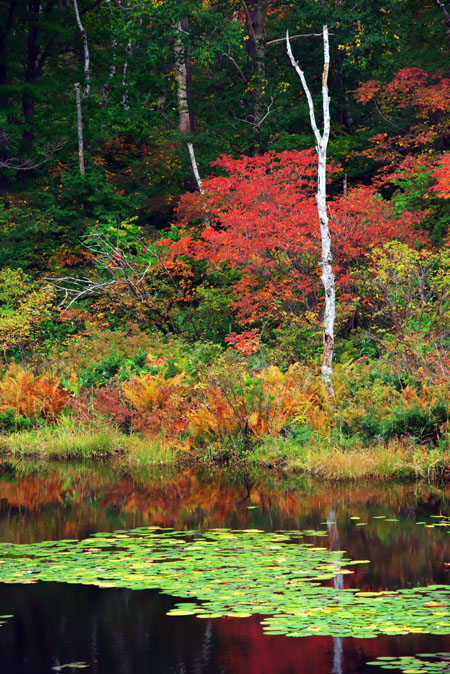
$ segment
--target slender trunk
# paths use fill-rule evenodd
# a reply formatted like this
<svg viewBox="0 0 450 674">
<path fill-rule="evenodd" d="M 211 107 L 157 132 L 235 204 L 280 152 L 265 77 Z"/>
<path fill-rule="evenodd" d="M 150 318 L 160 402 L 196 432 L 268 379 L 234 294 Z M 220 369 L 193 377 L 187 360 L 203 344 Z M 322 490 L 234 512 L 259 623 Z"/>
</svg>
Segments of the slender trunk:
<svg viewBox="0 0 450 674">
<path fill-rule="evenodd" d="M 86 105 L 86 103 L 90 93 L 91 84 L 90 77 L 90 57 L 87 36 L 85 29 L 81 22 L 78 6 L 77 0 L 73 0 L 75 13 L 77 24 L 81 34 L 83 43 L 84 59 L 84 69 L 85 87 L 83 93 L 83 99 Z"/>
<path fill-rule="evenodd" d="M 106 108 L 110 89 L 110 84 L 114 76 L 116 71 L 115 58 L 115 50 L 117 45 L 117 41 L 115 38 L 112 42 L 112 63 L 110 67 L 107 81 L 103 84 L 101 97 L 100 108 Z"/>
<path fill-rule="evenodd" d="M 191 93 L 191 62 L 190 57 L 183 44 L 182 34 L 187 32 L 189 27 L 186 19 L 181 19 L 178 24 L 175 42 L 175 62 L 177 85 L 177 94 L 179 121 L 178 126 L 181 133 L 185 136 L 192 132 L 194 128 L 194 118 L 191 103 L 190 105 Z"/>
<path fill-rule="evenodd" d="M 448 28 L 447 32 L 449 32 L 450 26 L 450 12 L 447 8 L 445 4 L 442 0 L 435 0 L 435 4 L 437 5 L 444 15 L 444 19 L 446 24 Z"/>
<path fill-rule="evenodd" d="M 248 116 L 248 121 L 258 127 L 265 113 L 263 99 L 264 101 L 264 90 L 266 82 L 265 73 L 265 26 L 269 0 L 242 0 L 246 16 L 246 24 L 247 32 L 246 49 L 251 65 L 252 75 L 249 79 L 252 99 L 251 110 Z"/>
<path fill-rule="evenodd" d="M 126 53 L 127 53 L 127 57 L 124 63 L 122 74 L 122 84 L 123 88 L 122 101 L 122 106 L 124 110 L 129 111 L 128 85 L 128 81 L 127 77 L 129 60 L 131 56 L 132 52 L 132 43 L 130 39 L 127 44 Z"/>
<path fill-rule="evenodd" d="M 332 268 L 331 237 L 328 219 L 326 195 L 326 170 L 327 148 L 330 131 L 330 122 L 328 86 L 328 76 L 330 59 L 329 54 L 329 42 L 327 26 L 323 26 L 324 62 L 322 79 L 323 133 L 319 132 L 315 117 L 314 104 L 303 72 L 294 58 L 289 40 L 288 32 L 286 37 L 288 54 L 292 65 L 299 76 L 308 102 L 311 126 L 317 142 L 316 149 L 318 157 L 318 184 L 316 197 L 321 236 L 322 253 L 320 265 L 322 270 L 321 280 L 323 284 L 325 296 L 324 325 L 323 334 L 324 352 L 322 366 L 322 376 L 331 397 L 335 397 L 332 382 L 332 364 L 334 349 L 335 295 L 335 279 Z"/>
<path fill-rule="evenodd" d="M 83 177 L 85 175 L 84 154 L 83 129 L 82 108 L 81 104 L 81 100 L 80 83 L 76 83 L 75 86 L 76 103 L 77 117 L 78 146 L 79 162 L 79 167 L 80 173 Z"/>
<path fill-rule="evenodd" d="M 84 111 L 84 115 L 82 115 L 83 125 L 84 145 L 88 154 L 91 154 L 91 149 L 89 129 L 88 102 L 91 88 L 90 65 L 90 57 L 88 41 L 86 32 L 80 17 L 77 0 L 73 0 L 75 14 L 78 27 L 82 37 L 84 57 L 84 78 L 85 84 L 82 96 L 79 98 L 83 103 Z M 84 175 L 84 158 L 83 161 L 83 170 L 82 175 Z M 81 162 L 80 164 L 80 172 L 81 170 Z"/>
</svg>

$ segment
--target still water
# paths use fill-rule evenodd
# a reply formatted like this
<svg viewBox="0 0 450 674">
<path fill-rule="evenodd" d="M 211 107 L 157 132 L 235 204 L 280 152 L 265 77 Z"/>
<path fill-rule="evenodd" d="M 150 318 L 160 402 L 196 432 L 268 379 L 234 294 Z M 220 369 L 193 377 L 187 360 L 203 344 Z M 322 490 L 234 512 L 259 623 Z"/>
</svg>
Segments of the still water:
<svg viewBox="0 0 450 674">
<path fill-rule="evenodd" d="M 432 527 L 433 515 L 450 514 L 450 487 L 413 483 L 404 484 L 360 483 L 338 484 L 261 473 L 247 474 L 238 472 L 159 469 L 132 473 L 118 466 L 26 464 L 15 469 L 6 468 L 0 475 L 0 541 L 22 543 L 71 538 L 84 538 L 93 533 L 153 525 L 181 530 L 223 527 L 238 529 L 258 528 L 267 531 L 294 529 L 327 530 L 328 537 L 310 541 L 333 550 L 345 550 L 352 559 L 370 559 L 370 564 L 356 567 L 355 575 L 345 577 L 346 587 L 353 585 L 366 591 L 449 583 L 445 562 L 450 561 L 450 528 Z M 206 619 L 190 616 L 170 617 L 165 614 L 177 603 L 177 598 L 152 590 L 139 591 L 57 583 L 39 583 L 31 585 L 0 585 L 0 615 L 13 614 L 0 629 L 0 674 L 33 674 L 82 671 L 68 665 L 75 662 L 89 665 L 83 671 L 100 674 L 323 674 L 381 673 L 385 670 L 365 664 L 379 656 L 412 655 L 423 652 L 450 651 L 450 637 L 424 635 L 382 636 L 371 639 L 336 638 L 317 636 L 298 638 L 263 634 L 258 617 Z"/>
</svg>

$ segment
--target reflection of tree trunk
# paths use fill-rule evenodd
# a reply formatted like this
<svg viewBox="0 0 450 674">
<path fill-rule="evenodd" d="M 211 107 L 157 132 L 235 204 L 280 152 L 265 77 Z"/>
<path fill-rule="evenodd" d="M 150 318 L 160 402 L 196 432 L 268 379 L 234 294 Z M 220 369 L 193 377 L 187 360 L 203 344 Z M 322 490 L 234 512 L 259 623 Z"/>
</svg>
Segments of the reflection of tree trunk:
<svg viewBox="0 0 450 674">
<path fill-rule="evenodd" d="M 339 532 L 337 527 L 336 512 L 336 506 L 334 505 L 327 517 L 327 528 L 329 536 L 329 547 L 330 551 L 337 551 L 341 549 L 340 547 Z M 343 668 L 343 646 L 342 637 L 333 637 L 333 663 L 332 674 L 342 674 Z M 334 577 L 333 582 L 334 588 L 338 590 L 343 590 L 344 586 L 343 578 L 342 574 L 339 574 Z"/>
<path fill-rule="evenodd" d="M 179 118 L 178 126 L 181 133 L 185 136 L 194 131 L 194 117 L 191 103 L 192 83 L 191 60 L 183 41 L 182 34 L 188 32 L 189 27 L 187 19 L 179 20 L 177 33 L 175 41 L 175 62 L 177 85 L 177 94 Z"/>
<path fill-rule="evenodd" d="M 267 14 L 269 0 L 242 0 L 246 15 L 247 38 L 246 47 L 247 53 L 251 64 L 252 74 L 250 81 L 250 89 L 252 96 L 252 109 L 248 116 L 248 121 L 258 125 L 264 114 L 264 108 L 263 104 L 265 81 L 265 25 Z"/>
</svg>

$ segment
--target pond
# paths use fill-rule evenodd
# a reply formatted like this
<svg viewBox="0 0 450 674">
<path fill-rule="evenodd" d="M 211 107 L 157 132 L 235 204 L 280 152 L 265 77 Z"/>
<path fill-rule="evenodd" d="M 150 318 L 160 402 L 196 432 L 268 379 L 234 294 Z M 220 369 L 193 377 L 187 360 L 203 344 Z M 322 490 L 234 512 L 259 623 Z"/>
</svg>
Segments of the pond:
<svg viewBox="0 0 450 674">
<path fill-rule="evenodd" d="M 298 477 L 287 478 L 271 473 L 160 469 L 132 472 L 117 465 L 24 464 L 13 469 L 5 467 L 0 477 L 0 581 L 0 611 L 4 622 L 0 629 L 1 674 L 32 674 L 85 671 L 97 674 L 324 674 L 383 673 L 387 666 L 393 672 L 446 672 L 450 667 L 446 654 L 450 651 L 449 573 L 450 551 L 449 521 L 450 487 L 420 483 L 326 483 Z M 423 653 L 441 653 L 437 658 L 397 659 Z M 426 593 L 411 590 L 432 585 L 442 586 Z M 41 546 L 43 541 L 60 541 Z"/>
</svg>

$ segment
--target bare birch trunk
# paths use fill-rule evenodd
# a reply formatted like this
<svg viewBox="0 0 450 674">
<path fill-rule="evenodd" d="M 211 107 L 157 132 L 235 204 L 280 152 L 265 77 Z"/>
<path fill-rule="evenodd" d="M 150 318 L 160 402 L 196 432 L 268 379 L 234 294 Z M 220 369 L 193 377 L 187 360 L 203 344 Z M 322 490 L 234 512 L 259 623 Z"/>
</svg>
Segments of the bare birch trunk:
<svg viewBox="0 0 450 674">
<path fill-rule="evenodd" d="M 177 95 L 179 119 L 178 127 L 181 133 L 185 136 L 193 131 L 193 116 L 189 106 L 190 70 L 190 60 L 189 56 L 186 52 L 181 33 L 186 32 L 182 21 L 179 21 L 177 28 L 177 33 L 175 41 L 175 62 L 177 85 Z"/>
<path fill-rule="evenodd" d="M 80 175 L 85 176 L 84 153 L 83 130 L 83 124 L 81 102 L 80 83 L 76 83 L 75 86 L 76 103 L 77 117 L 78 145 L 79 163 Z"/>
<path fill-rule="evenodd" d="M 322 368 L 322 378 L 328 389 L 330 396 L 334 398 L 334 393 L 332 381 L 332 364 L 334 348 L 335 292 L 335 279 L 332 268 L 331 237 L 328 219 L 326 196 L 326 170 L 327 148 L 330 131 L 330 122 L 328 86 L 328 75 L 330 59 L 329 54 L 329 42 L 327 26 L 323 26 L 324 64 L 322 79 L 323 125 L 323 134 L 319 132 L 315 117 L 314 104 L 303 72 L 294 58 L 292 51 L 288 32 L 286 36 L 287 50 L 292 65 L 299 76 L 308 102 L 311 126 L 317 142 L 316 149 L 318 157 L 318 184 L 316 198 L 321 235 L 322 255 L 320 264 L 322 271 L 321 279 L 323 284 L 325 296 L 325 303 L 323 337 L 324 349 Z"/>
<path fill-rule="evenodd" d="M 90 56 L 87 35 L 80 17 L 77 0 L 73 0 L 75 14 L 78 27 L 82 37 L 84 56 L 84 74 L 85 84 L 83 94 L 80 96 L 80 83 L 75 84 L 77 100 L 78 140 L 79 138 L 79 154 L 80 152 L 80 119 L 84 129 L 84 135 L 82 127 L 81 131 L 81 137 L 82 159 L 80 154 L 80 173 L 85 176 L 84 151 L 84 147 L 86 144 L 86 150 L 89 155 L 91 150 L 90 140 L 88 126 L 88 121 L 87 107 L 91 88 L 90 69 Z M 82 115 L 81 102 L 83 102 L 85 110 L 85 116 Z"/>
<path fill-rule="evenodd" d="M 91 86 L 90 79 L 90 57 L 87 36 L 86 32 L 81 22 L 78 6 L 77 0 L 73 0 L 75 13 L 77 24 L 81 34 L 83 43 L 84 55 L 84 65 L 85 87 L 82 99 L 86 102 L 89 96 Z"/>
</svg>

